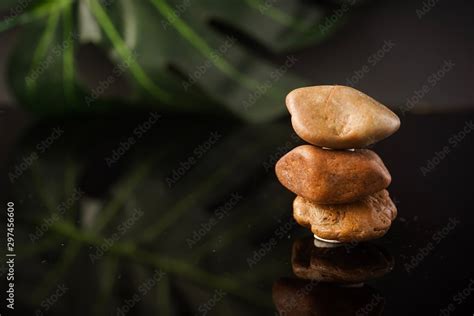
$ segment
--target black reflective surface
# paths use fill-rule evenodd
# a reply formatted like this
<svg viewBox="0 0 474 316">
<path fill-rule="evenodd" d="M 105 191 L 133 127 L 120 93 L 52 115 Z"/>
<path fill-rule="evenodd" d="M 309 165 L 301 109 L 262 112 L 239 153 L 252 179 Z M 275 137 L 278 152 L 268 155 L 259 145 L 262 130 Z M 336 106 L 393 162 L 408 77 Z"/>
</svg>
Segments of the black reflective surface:
<svg viewBox="0 0 474 316">
<path fill-rule="evenodd" d="M 469 113 L 401 117 L 402 127 L 398 133 L 373 148 L 383 159 L 393 178 L 389 191 L 398 208 L 398 217 L 387 235 L 373 243 L 391 255 L 394 265 L 391 272 L 370 280 L 362 287 L 341 287 L 297 278 L 292 270 L 292 250 L 294 242 L 311 234 L 293 222 L 291 205 L 294 195 L 283 188 L 276 179 L 272 166 L 280 156 L 301 143 L 293 134 L 288 118 L 276 123 L 248 126 L 228 121 L 161 117 L 155 121 L 153 113 L 139 115 L 40 122 L 26 128 L 8 152 L 3 147 L 2 208 L 9 200 L 15 203 L 16 228 L 15 311 L 19 315 L 267 315 L 278 312 L 300 315 L 472 315 L 474 311 L 473 230 L 473 128 L 474 115 Z M 1 117 L 3 134 L 14 133 L 13 113 L 7 112 Z M 280 308 L 282 303 L 297 293 L 297 308 Z M 297 292 L 309 282 L 311 290 Z"/>
</svg>

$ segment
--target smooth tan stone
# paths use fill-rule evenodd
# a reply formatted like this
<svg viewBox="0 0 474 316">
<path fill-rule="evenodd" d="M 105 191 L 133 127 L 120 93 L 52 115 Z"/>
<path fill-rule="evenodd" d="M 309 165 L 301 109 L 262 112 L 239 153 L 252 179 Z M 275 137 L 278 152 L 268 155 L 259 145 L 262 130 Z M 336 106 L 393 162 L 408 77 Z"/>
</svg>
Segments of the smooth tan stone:
<svg viewBox="0 0 474 316">
<path fill-rule="evenodd" d="M 275 168 L 278 179 L 289 190 L 307 199 L 320 204 L 329 204 L 346 203 L 354 201 L 387 188 L 391 181 L 391 176 L 378 155 L 372 151 L 364 149 L 352 151 L 326 150 L 310 145 L 303 145 L 293 149 L 278 161 Z"/>
<path fill-rule="evenodd" d="M 394 261 L 392 256 L 386 251 L 378 246 L 368 243 L 361 243 L 356 245 L 348 244 L 335 248 L 323 248 L 315 247 L 313 243 L 313 237 L 298 240 L 293 243 L 292 256 L 292 266 L 294 274 L 299 278 L 327 282 L 356 284 L 380 277 L 390 272 L 394 266 Z"/>
<path fill-rule="evenodd" d="M 286 105 L 291 115 L 291 119 L 294 130 L 301 138 L 310 143 L 318 146 L 339 149 L 362 148 L 379 141 L 391 135 L 398 130 L 400 123 L 398 116 L 386 107 L 367 95 L 353 88 L 344 86 L 315 86 L 296 89 L 289 93 L 286 98 Z"/>
<path fill-rule="evenodd" d="M 330 240 L 335 240 L 343 242 L 356 242 L 374 239 L 381 237 L 387 232 L 391 225 L 397 214 L 397 210 L 389 195 L 388 191 L 383 190 L 352 203 L 327 205 L 314 203 L 300 196 L 295 199 L 293 205 L 293 215 L 296 221 L 301 225 L 310 229 L 313 233 L 322 238 Z"/>
</svg>

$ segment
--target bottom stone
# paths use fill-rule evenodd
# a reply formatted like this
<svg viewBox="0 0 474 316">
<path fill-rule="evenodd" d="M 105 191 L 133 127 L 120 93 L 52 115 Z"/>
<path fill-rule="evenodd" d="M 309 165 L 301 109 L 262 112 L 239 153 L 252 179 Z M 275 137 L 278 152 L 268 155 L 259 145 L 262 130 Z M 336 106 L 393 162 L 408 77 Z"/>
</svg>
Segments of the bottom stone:
<svg viewBox="0 0 474 316">
<path fill-rule="evenodd" d="M 358 201 L 344 204 L 317 204 L 299 196 L 294 200 L 293 207 L 293 214 L 296 221 L 301 225 L 310 229 L 316 238 L 327 243 L 342 242 L 356 242 L 374 239 L 381 237 L 387 232 L 391 225 L 392 221 L 396 218 L 397 210 L 394 204 L 390 198 L 387 189 L 370 195 Z"/>
</svg>

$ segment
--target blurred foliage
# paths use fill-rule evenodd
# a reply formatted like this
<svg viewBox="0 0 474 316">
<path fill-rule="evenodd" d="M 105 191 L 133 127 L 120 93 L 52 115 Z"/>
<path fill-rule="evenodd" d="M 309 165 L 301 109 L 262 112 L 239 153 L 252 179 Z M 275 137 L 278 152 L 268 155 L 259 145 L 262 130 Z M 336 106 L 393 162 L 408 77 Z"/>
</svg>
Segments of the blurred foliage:
<svg viewBox="0 0 474 316">
<path fill-rule="evenodd" d="M 40 0 L 36 1 L 2 1 L 0 8 L 7 13 L 7 18 L 0 22 L 0 31 L 21 25 L 21 35 L 11 56 L 9 71 L 9 80 L 15 95 L 21 104 L 40 114 L 57 114 L 110 111 L 122 106 L 146 106 L 165 111 L 182 112 L 216 112 L 230 114 L 249 121 L 270 120 L 284 113 L 284 96 L 293 88 L 308 84 L 291 73 L 292 61 L 281 65 L 270 63 L 261 51 L 282 56 L 307 45 L 317 43 L 333 33 L 345 20 L 345 16 L 334 18 L 333 12 L 339 7 L 327 3 L 296 1 L 238 0 L 219 1 L 213 0 L 147 0 L 141 1 L 119 0 Z M 92 85 L 84 80 L 76 58 L 79 48 L 86 43 L 96 45 L 115 66 L 111 73 L 101 74 L 102 79 Z M 119 97 L 112 97 L 105 93 L 123 74 L 130 86 L 130 91 Z"/>
<path fill-rule="evenodd" d="M 271 165 L 274 158 L 290 140 L 288 125 L 278 123 L 241 127 L 191 120 L 187 123 L 194 133 L 188 134 L 173 120 L 163 119 L 108 168 L 106 160 L 145 118 L 131 116 L 121 120 L 92 119 L 87 121 L 41 123 L 26 134 L 7 170 L 8 175 L 34 152 L 38 157 L 13 181 L 8 198 L 16 203 L 17 273 L 22 276 L 17 283 L 18 303 L 29 316 L 37 310 L 44 312 L 44 302 L 63 284 L 69 289 L 45 315 L 115 315 L 135 293 L 141 297 L 133 308 L 133 315 L 162 315 L 201 314 L 200 306 L 210 300 L 216 291 L 223 291 L 227 294 L 216 303 L 209 315 L 229 315 L 272 314 L 271 285 L 275 279 L 288 273 L 291 250 L 291 239 L 296 223 L 281 234 L 274 234 L 291 219 L 291 194 L 283 189 L 276 180 Z M 278 243 L 251 268 L 247 260 L 271 238 L 276 238 Z M 171 187 L 167 178 L 193 155 L 197 161 Z M 156 270 L 166 273 L 146 295 L 140 294 L 139 286 L 154 276 Z M 191 249 L 187 240 L 212 218 L 217 220 Z M 216 209 L 227 203 L 234 192 L 243 197 L 221 218 L 216 217 Z M 211 132 L 223 136 L 198 159 L 195 149 L 206 143 Z M 54 130 L 59 128 L 64 132 L 52 142 L 47 141 Z M 104 255 L 93 260 L 91 255 L 97 255 L 97 247 L 105 247 Z M 144 214 L 130 223 L 136 209 L 142 210 Z M 117 233 L 120 237 L 108 246 L 108 241 Z M 43 152 L 38 149 L 45 141 L 49 144 Z M 123 234 L 120 226 L 130 222 Z M 84 192 L 74 199 L 76 191 Z M 39 228 L 43 233 L 36 236 Z"/>
</svg>

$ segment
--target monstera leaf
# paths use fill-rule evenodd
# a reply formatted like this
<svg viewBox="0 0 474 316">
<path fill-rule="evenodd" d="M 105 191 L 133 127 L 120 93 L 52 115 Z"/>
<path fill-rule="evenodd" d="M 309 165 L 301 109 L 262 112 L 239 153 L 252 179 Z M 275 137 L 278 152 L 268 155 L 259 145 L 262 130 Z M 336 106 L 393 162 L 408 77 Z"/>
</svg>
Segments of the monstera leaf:
<svg viewBox="0 0 474 316">
<path fill-rule="evenodd" d="M 141 105 L 169 111 L 202 112 L 200 111 L 230 113 L 246 120 L 257 121 L 272 119 L 284 112 L 283 99 L 289 90 L 307 84 L 301 79 L 291 74 L 291 67 L 298 62 L 291 54 L 293 50 L 321 40 L 334 31 L 345 19 L 329 19 L 334 8 L 311 3 L 296 1 L 233 0 L 226 1 L 206 0 L 201 1 L 181 0 L 108 1 L 90 0 L 41 0 L 23 9 L 23 13 L 11 16 L 0 24 L 0 30 L 22 24 L 22 35 L 12 55 L 9 72 L 11 85 L 20 103 L 40 113 L 60 114 L 74 112 L 109 111 L 125 105 Z M 80 46 L 86 43 L 97 45 L 115 65 L 111 73 L 102 74 L 102 79 L 92 84 L 83 79 L 75 57 Z M 125 78 L 130 86 L 130 91 L 115 98 L 107 92 L 114 83 Z M 270 63 L 261 55 L 264 51 L 289 56 L 280 64 Z"/>
</svg>

